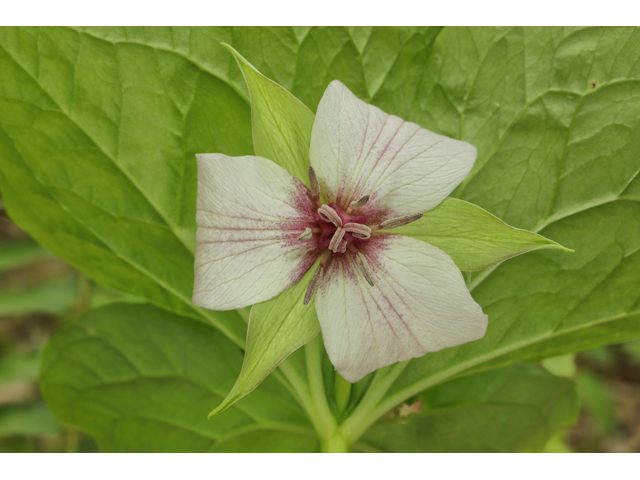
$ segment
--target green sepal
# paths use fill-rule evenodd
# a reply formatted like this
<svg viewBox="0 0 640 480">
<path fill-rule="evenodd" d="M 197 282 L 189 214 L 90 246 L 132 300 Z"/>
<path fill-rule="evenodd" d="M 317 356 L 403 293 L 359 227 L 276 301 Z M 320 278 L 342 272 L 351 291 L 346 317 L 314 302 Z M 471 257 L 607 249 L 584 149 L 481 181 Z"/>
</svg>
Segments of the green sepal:
<svg viewBox="0 0 640 480">
<path fill-rule="evenodd" d="M 407 235 L 424 241 L 441 249 L 450 256 L 462 271 L 472 271 L 481 270 L 515 256 L 535 250 L 544 249 L 556 249 L 568 252 L 574 252 L 555 242 L 535 233 L 510 226 L 484 209 L 465 201 L 453 198 L 446 198 L 441 204 L 424 214 L 422 218 L 407 225 L 393 229 L 391 233 Z"/>
<path fill-rule="evenodd" d="M 223 411 L 254 390 L 275 368 L 293 352 L 313 339 L 321 331 L 313 302 L 305 306 L 303 302 L 307 287 L 317 267 L 313 266 L 298 283 L 271 300 L 253 306 L 250 314 L 244 360 L 240 374 L 233 388 L 220 405 L 209 414 L 210 417 Z"/>
<path fill-rule="evenodd" d="M 309 151 L 311 132 L 315 117 L 312 111 L 292 94 L 281 86 L 263 75 L 233 48 L 223 43 L 233 54 L 243 74 L 250 93 L 252 121 L 253 142 L 256 155 L 267 158 L 277 163 L 308 186 Z"/>
</svg>

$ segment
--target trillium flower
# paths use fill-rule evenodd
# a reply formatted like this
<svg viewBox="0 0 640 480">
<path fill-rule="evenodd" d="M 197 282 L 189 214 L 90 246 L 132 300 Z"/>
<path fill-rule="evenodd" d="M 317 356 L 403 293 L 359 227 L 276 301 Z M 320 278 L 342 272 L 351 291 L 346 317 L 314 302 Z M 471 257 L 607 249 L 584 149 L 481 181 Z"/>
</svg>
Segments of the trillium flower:
<svg viewBox="0 0 640 480">
<path fill-rule="evenodd" d="M 312 265 L 316 269 L 306 291 L 304 303 L 314 302 L 324 343 L 332 364 L 345 379 L 353 383 L 378 368 L 484 337 L 488 320 L 470 294 L 460 271 L 445 252 L 420 240 L 392 233 L 392 229 L 420 218 L 424 212 L 436 207 L 468 174 L 476 158 L 475 146 L 442 136 L 360 101 L 340 81 L 330 83 L 319 105 L 311 136 L 309 178 L 310 188 L 274 162 L 257 156 L 231 157 L 220 154 L 198 154 L 197 239 L 193 303 L 214 310 L 236 309 L 268 300 L 299 282 Z"/>
</svg>

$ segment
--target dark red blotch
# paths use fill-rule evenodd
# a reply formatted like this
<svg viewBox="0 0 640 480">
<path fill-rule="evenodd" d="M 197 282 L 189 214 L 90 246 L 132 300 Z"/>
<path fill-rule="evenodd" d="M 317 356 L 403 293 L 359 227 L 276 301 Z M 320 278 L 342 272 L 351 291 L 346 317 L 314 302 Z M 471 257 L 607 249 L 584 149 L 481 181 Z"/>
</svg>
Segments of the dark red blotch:
<svg viewBox="0 0 640 480">
<path fill-rule="evenodd" d="M 322 230 L 319 240 L 318 249 L 323 250 L 328 248 L 332 238 L 337 228 L 333 223 L 324 221 L 318 213 L 314 213 L 315 217 L 319 226 Z M 347 214 L 333 202 L 328 205 L 333 208 L 340 217 L 344 226 L 347 223 L 354 223 L 365 224 L 367 218 L 363 216 L 355 216 Z M 348 244 L 365 242 L 369 239 L 360 239 L 347 232 L 344 236 L 344 240 L 346 240 Z M 334 257 L 342 254 L 332 252 L 332 253 Z"/>
</svg>

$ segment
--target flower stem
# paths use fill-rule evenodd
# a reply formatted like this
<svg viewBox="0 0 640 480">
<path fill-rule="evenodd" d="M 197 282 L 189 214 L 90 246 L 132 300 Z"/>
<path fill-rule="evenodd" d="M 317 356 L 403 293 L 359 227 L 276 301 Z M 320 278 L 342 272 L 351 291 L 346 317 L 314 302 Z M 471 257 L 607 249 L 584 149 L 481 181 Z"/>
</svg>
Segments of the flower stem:
<svg viewBox="0 0 640 480">
<path fill-rule="evenodd" d="M 336 430 L 335 434 L 328 438 L 321 438 L 321 453 L 350 453 L 350 447 L 349 443 L 345 440 L 340 431 L 341 430 Z"/>
<path fill-rule="evenodd" d="M 349 442 L 353 443 L 377 420 L 379 415 L 374 415 L 377 406 L 391 386 L 409 364 L 409 361 L 397 363 L 392 367 L 376 372 L 375 376 L 365 395 L 351 415 L 345 420 L 341 426 L 341 430 Z"/>
<path fill-rule="evenodd" d="M 312 421 L 317 432 L 321 440 L 321 443 L 334 436 L 338 427 L 337 422 L 328 405 L 325 386 L 322 370 L 322 360 L 321 337 L 318 336 L 305 345 L 305 355 L 307 367 L 307 376 L 309 384 L 310 396 L 312 400 L 314 417 Z"/>
<path fill-rule="evenodd" d="M 352 384 L 344 379 L 340 374 L 336 372 L 335 375 L 335 398 L 337 406 L 338 414 L 341 415 L 344 413 L 348 405 L 351 396 Z"/>
</svg>

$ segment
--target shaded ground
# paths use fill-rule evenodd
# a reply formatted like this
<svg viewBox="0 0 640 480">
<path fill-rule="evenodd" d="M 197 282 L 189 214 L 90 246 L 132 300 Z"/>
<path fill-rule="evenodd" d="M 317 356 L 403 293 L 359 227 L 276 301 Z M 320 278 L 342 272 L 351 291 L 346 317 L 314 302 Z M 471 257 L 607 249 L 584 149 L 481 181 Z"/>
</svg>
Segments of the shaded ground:
<svg viewBox="0 0 640 480">
<path fill-rule="evenodd" d="M 91 306 L 117 299 L 118 295 L 95 286 L 66 263 L 49 254 L 36 244 L 7 217 L 0 199 L 0 452 L 60 452 L 97 451 L 93 441 L 78 431 L 60 424 L 43 403 L 37 384 L 39 355 L 51 333 L 73 320 Z M 545 361 L 544 365 L 554 373 L 572 378 L 577 382 L 583 401 L 582 411 L 576 424 L 562 437 L 549 442 L 546 451 L 601 452 L 640 452 L 640 341 L 619 345 L 614 345 L 579 354 Z"/>
</svg>

